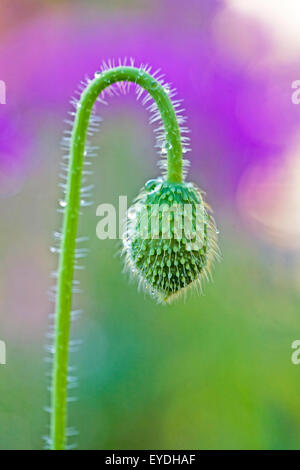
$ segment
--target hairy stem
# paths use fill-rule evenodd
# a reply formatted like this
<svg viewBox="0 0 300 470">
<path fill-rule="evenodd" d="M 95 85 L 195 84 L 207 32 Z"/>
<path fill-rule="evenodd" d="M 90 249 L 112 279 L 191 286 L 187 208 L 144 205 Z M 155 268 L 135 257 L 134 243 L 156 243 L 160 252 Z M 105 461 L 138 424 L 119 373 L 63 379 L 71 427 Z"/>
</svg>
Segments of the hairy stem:
<svg viewBox="0 0 300 470">
<path fill-rule="evenodd" d="M 55 316 L 56 320 L 55 329 L 55 350 L 52 383 L 51 412 L 51 449 L 56 450 L 66 449 L 67 391 L 68 359 L 69 350 L 70 322 L 72 302 L 72 285 L 74 266 L 75 247 L 80 205 L 80 192 L 86 137 L 92 108 L 99 95 L 104 89 L 117 82 L 125 81 L 136 83 L 149 92 L 156 103 L 160 112 L 166 133 L 166 148 L 168 152 L 167 161 L 168 166 L 167 175 L 168 182 L 182 182 L 182 150 L 179 126 L 173 106 L 163 87 L 150 75 L 139 68 L 120 66 L 106 71 L 96 76 L 82 93 L 77 109 L 71 139 L 70 158 L 66 194 L 66 201 L 58 273 L 58 280 Z"/>
</svg>

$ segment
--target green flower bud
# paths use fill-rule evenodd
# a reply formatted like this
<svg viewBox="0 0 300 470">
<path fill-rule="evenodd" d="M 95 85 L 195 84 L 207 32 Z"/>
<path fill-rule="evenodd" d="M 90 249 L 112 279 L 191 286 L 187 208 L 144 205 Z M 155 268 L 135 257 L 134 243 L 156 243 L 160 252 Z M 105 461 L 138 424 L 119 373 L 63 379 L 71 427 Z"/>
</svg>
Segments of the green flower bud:
<svg viewBox="0 0 300 470">
<path fill-rule="evenodd" d="M 168 302 L 191 286 L 200 285 L 203 278 L 209 278 L 212 261 L 219 256 L 219 250 L 217 244 L 217 231 L 209 208 L 203 200 L 202 192 L 192 183 L 171 183 L 161 178 L 147 182 L 131 207 L 128 211 L 127 228 L 123 241 L 126 263 L 131 272 L 138 278 L 140 284 L 148 290 L 159 301 Z"/>
</svg>

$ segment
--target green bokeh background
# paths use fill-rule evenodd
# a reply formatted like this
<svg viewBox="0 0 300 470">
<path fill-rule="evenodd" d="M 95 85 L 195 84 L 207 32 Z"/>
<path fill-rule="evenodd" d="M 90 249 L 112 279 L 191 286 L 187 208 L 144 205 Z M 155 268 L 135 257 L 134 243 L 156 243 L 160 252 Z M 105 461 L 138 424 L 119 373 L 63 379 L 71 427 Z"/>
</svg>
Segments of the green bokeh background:
<svg viewBox="0 0 300 470">
<path fill-rule="evenodd" d="M 72 363 L 76 365 L 80 386 L 74 393 L 78 401 L 69 405 L 69 424 L 81 430 L 80 434 L 69 440 L 86 449 L 291 449 L 299 448 L 300 424 L 300 369 L 291 362 L 291 344 L 299 335 L 299 292 L 292 272 L 294 263 L 281 253 L 259 242 L 259 237 L 246 231 L 240 219 L 230 209 L 215 205 L 215 213 L 219 228 L 223 262 L 216 266 L 213 283 L 205 285 L 203 297 L 194 293 L 173 305 L 165 306 L 157 305 L 122 274 L 122 263 L 118 255 L 118 242 L 109 240 L 101 241 L 96 238 L 96 206 L 102 202 L 117 203 L 119 194 L 133 198 L 146 180 L 157 175 L 156 156 L 152 149 L 153 137 L 146 123 L 146 112 L 113 106 L 106 114 L 103 129 L 94 141 L 102 147 L 94 163 L 94 175 L 90 178 L 95 184 L 94 205 L 85 209 L 81 222 L 80 233 L 90 235 L 90 253 L 85 262 L 86 270 L 80 274 L 84 293 L 75 298 L 75 306 L 82 307 L 84 312 L 80 320 L 73 325 L 73 336 L 84 341 L 78 352 L 72 355 Z M 42 435 L 47 434 L 49 417 L 43 410 L 49 403 L 46 374 L 49 370 L 44 349 L 49 314 L 52 310 L 47 297 L 51 267 L 55 269 L 56 257 L 49 252 L 52 230 L 59 226 L 60 216 L 55 212 L 58 196 L 57 177 L 60 154 L 57 148 L 62 128 L 50 116 L 38 143 L 42 162 L 22 190 L 3 205 L 1 214 L 0 253 L 1 263 L 1 338 L 7 343 L 7 366 L 0 366 L 0 449 L 42 448 Z M 191 168 L 192 178 L 208 191 L 200 174 L 194 175 Z"/>
</svg>

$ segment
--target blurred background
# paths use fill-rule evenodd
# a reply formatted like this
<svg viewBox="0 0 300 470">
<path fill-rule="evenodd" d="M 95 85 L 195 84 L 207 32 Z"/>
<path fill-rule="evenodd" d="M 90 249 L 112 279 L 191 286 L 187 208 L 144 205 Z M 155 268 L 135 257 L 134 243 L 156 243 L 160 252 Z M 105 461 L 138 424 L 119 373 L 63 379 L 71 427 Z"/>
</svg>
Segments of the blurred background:
<svg viewBox="0 0 300 470">
<path fill-rule="evenodd" d="M 214 270 L 214 282 L 204 286 L 204 295 L 190 294 L 186 300 L 167 307 L 157 305 L 124 276 L 116 242 L 96 239 L 96 207 L 103 202 L 117 204 L 119 194 L 133 199 L 145 181 L 159 174 L 153 136 L 146 110 L 131 96 L 110 99 L 109 106 L 97 109 L 105 121 L 93 142 L 100 147 L 89 182 L 94 184 L 93 205 L 83 212 L 80 233 L 89 236 L 90 255 L 85 260 L 86 270 L 79 275 L 84 290 L 73 303 L 84 312 L 73 326 L 73 336 L 83 344 L 71 357 L 80 385 L 73 395 L 79 399 L 69 406 L 69 424 L 81 432 L 69 441 L 82 449 L 298 449 L 300 445 L 300 367 L 291 363 L 291 342 L 299 338 L 300 224 L 300 106 L 292 103 L 292 82 L 300 78 L 300 4 L 292 0 L 185 0 L 36 1 L 2 0 L 0 6 L 0 79 L 6 82 L 6 105 L 0 105 L 0 338 L 7 343 L 7 365 L 0 367 L 0 449 L 38 449 L 44 446 L 42 437 L 48 433 L 49 416 L 45 410 L 49 403 L 46 375 L 50 369 L 45 349 L 48 317 L 53 308 L 47 293 L 53 281 L 50 276 L 58 260 L 50 251 L 53 230 L 60 228 L 58 174 L 62 151 L 60 146 L 71 98 L 84 76 L 93 76 L 103 60 L 127 56 L 162 70 L 184 99 L 191 135 L 191 169 L 188 177 L 206 191 L 218 224 L 223 261 Z"/>
</svg>

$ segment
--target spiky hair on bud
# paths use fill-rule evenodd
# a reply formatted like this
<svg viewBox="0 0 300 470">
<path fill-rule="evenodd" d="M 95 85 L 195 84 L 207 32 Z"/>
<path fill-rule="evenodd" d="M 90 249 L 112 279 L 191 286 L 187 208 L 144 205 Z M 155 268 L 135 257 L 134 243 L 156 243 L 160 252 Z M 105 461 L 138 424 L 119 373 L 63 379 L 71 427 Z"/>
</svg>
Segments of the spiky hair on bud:
<svg viewBox="0 0 300 470">
<path fill-rule="evenodd" d="M 210 280 L 212 262 L 219 258 L 219 249 L 217 243 L 217 230 L 209 206 L 204 202 L 201 190 L 194 183 L 171 183 L 163 178 L 158 178 L 147 182 L 140 192 L 134 203 L 128 210 L 127 225 L 123 240 L 126 267 L 138 280 L 140 285 L 146 289 L 159 302 L 170 302 L 191 287 L 197 287 L 201 290 L 202 279 Z"/>
</svg>

